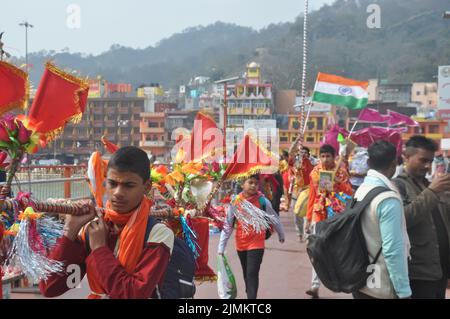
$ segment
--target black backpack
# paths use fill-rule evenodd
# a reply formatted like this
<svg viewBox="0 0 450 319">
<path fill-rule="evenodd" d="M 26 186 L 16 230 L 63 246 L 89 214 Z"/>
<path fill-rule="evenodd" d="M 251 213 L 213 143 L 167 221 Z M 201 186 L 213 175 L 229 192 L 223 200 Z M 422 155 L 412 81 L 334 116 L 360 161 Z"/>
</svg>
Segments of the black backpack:
<svg viewBox="0 0 450 319">
<path fill-rule="evenodd" d="M 178 299 L 193 298 L 196 291 L 194 280 L 196 267 L 196 263 L 194 255 L 192 251 L 182 239 L 175 237 L 173 249 L 163 282 L 162 286 L 157 288 L 157 294 L 160 299 Z M 148 220 L 145 237 L 147 243 L 147 240 L 153 227 L 160 221 L 150 215 Z"/>
<path fill-rule="evenodd" d="M 156 288 L 156 292 L 159 299 L 172 299 L 193 298 L 196 291 L 194 280 L 195 275 L 196 263 L 194 255 L 192 251 L 183 240 L 175 237 L 172 253 L 166 271 L 162 286 Z M 151 231 L 156 224 L 161 221 L 155 218 L 156 217 L 149 216 L 146 228 L 144 247 L 147 242 Z M 85 238 L 86 248 L 88 253 L 90 252 L 88 232 L 85 232 Z"/>
<path fill-rule="evenodd" d="M 367 270 L 369 265 L 376 263 L 381 253 L 381 248 L 378 252 L 373 262 L 370 262 L 367 248 L 361 225 L 361 217 L 363 212 L 375 197 L 389 189 L 385 187 L 376 187 L 367 194 L 360 202 L 353 198 L 342 213 L 321 222 L 316 225 L 316 232 L 308 237 L 307 252 L 313 266 L 319 278 L 326 287 L 334 292 L 340 292 L 349 293 L 357 291 L 366 286 L 367 280 L 371 274 Z"/>
</svg>

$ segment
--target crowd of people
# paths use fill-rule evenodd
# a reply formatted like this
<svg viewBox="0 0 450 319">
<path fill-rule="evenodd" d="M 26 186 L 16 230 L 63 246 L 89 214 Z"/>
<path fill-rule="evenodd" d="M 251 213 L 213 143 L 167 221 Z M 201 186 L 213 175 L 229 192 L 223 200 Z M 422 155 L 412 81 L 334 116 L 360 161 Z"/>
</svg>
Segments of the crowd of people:
<svg viewBox="0 0 450 319">
<path fill-rule="evenodd" d="M 284 196 L 284 210 L 293 210 L 299 242 L 305 242 L 309 234 L 314 234 L 319 223 L 343 212 L 347 203 L 342 197 L 361 200 L 375 187 L 384 187 L 388 190 L 376 196 L 365 211 L 361 223 L 369 257 L 380 269 L 380 285 L 368 285 L 353 293 L 354 298 L 444 298 L 450 273 L 450 174 L 441 165 L 447 160 L 440 154 L 434 156 L 438 149 L 433 141 L 423 136 L 414 136 L 406 143 L 402 154 L 398 154 L 395 146 L 385 141 L 376 141 L 367 149 L 358 148 L 339 150 L 328 144 L 320 146 L 318 161 L 311 157 L 309 149 L 305 146 L 295 155 L 284 153 L 280 162 L 280 171 L 275 174 L 251 174 L 238 181 L 235 197 L 229 204 L 218 248 L 218 254 L 224 254 L 227 243 L 235 229 L 235 246 L 242 268 L 247 298 L 257 299 L 260 267 L 263 261 L 265 241 L 273 231 L 277 232 L 280 244 L 286 240 L 279 216 Z M 144 298 L 155 297 L 171 255 L 174 243 L 174 233 L 162 223 L 144 239 L 146 219 L 151 205 L 145 196 L 150 186 L 146 169 L 150 166 L 145 152 L 133 147 L 119 149 L 109 161 L 106 180 L 109 214 L 96 217 L 94 208 L 89 206 L 90 213 L 82 217 L 67 217 L 64 236 L 51 254 L 52 259 L 79 265 L 82 272 L 87 274 L 91 291 L 91 298 Z M 247 209 L 265 212 L 273 221 L 270 230 L 263 232 L 247 227 L 238 217 L 238 211 Z M 68 289 L 66 276 L 55 275 L 40 285 L 44 296 L 58 296 Z M 311 276 L 311 287 L 305 292 L 313 298 L 319 298 L 320 279 L 313 268 Z M 248 205 L 239 205 L 244 200 Z"/>
<path fill-rule="evenodd" d="M 450 174 L 448 174 L 448 158 L 444 157 L 433 140 L 420 135 L 411 137 L 406 143 L 402 154 L 398 154 L 395 145 L 385 141 L 374 142 L 368 149 L 358 147 L 338 155 L 336 150 L 330 145 L 322 145 L 319 152 L 319 163 L 314 165 L 308 149 L 304 147 L 298 158 L 291 158 L 285 153 L 280 166 L 283 176 L 286 207 L 293 209 L 299 241 L 303 242 L 308 235 L 315 233 L 316 224 L 345 210 L 345 202 L 333 199 L 334 194 L 345 194 L 361 201 L 373 188 L 381 186 L 390 190 L 375 197 L 363 214 L 362 227 L 368 250 L 370 260 L 374 260 L 380 250 L 380 256 L 375 263 L 380 269 L 380 285 L 374 288 L 369 285 L 358 291 L 353 293 L 354 298 L 445 298 L 450 270 Z M 313 268 L 311 286 L 305 293 L 314 298 L 319 298 L 320 280 Z M 331 188 L 323 188 L 322 178 L 328 171 L 333 173 Z"/>
</svg>

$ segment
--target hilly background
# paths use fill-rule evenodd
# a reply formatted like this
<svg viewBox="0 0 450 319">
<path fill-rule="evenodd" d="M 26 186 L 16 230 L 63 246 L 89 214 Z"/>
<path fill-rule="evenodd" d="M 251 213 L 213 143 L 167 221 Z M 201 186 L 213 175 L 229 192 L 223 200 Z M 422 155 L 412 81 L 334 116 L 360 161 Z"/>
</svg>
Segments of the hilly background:
<svg viewBox="0 0 450 319">
<path fill-rule="evenodd" d="M 100 74 L 110 82 L 130 82 L 135 87 L 145 83 L 159 82 L 166 88 L 174 88 L 195 76 L 209 76 L 214 80 L 243 73 L 246 63 L 254 60 L 262 64 L 264 78 L 273 82 L 279 89 L 299 88 L 303 25 L 303 18 L 300 12 L 296 21 L 270 25 L 260 30 L 219 22 L 206 26 L 193 27 L 185 30 L 144 49 L 134 49 L 115 44 L 108 51 L 96 56 L 79 53 L 40 51 L 29 55 L 30 63 L 34 66 L 31 72 L 31 79 L 36 87 L 42 73 L 44 61 L 51 59 L 60 66 L 78 70 L 81 74 L 95 77 Z M 446 0 L 338 0 L 332 5 L 326 5 L 310 14 L 309 39 L 308 84 L 311 89 L 318 70 L 363 80 L 377 77 L 386 78 L 394 82 L 434 81 L 438 65 L 450 64 L 450 20 L 441 19 L 443 12 L 450 9 L 450 2 Z M 381 29 L 369 29 L 365 23 L 369 15 L 366 10 L 370 3 L 378 3 L 381 8 Z M 131 36 L 146 36 L 142 33 Z"/>
</svg>

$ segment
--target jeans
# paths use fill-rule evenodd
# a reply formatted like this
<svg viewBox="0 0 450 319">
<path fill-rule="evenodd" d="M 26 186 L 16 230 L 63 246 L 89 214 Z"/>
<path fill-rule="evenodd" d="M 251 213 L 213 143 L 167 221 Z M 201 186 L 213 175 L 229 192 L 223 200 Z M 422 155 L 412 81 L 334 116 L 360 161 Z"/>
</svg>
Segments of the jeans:
<svg viewBox="0 0 450 319">
<path fill-rule="evenodd" d="M 237 252 L 241 263 L 246 289 L 247 299 L 256 299 L 259 285 L 259 276 L 260 266 L 262 262 L 264 253 L 264 249 L 254 249 L 256 250 L 240 251 Z"/>
</svg>

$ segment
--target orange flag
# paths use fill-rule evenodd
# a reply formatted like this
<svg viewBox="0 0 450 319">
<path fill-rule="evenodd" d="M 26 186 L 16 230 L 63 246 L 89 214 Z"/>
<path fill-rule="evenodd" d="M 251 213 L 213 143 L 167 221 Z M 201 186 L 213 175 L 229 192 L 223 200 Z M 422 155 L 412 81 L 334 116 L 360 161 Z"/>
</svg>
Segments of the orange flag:
<svg viewBox="0 0 450 319">
<path fill-rule="evenodd" d="M 63 71 L 48 61 L 28 116 L 28 123 L 35 131 L 45 136 L 47 141 L 52 140 L 61 133 L 64 127 L 68 121 L 79 122 L 86 107 L 89 87 L 88 82 Z"/>
<path fill-rule="evenodd" d="M 103 137 L 102 135 L 101 140 L 105 148 L 109 153 L 113 154 L 120 148 L 117 145 L 111 142 L 104 136 Z"/>
<path fill-rule="evenodd" d="M 18 107 L 23 108 L 25 107 L 28 99 L 28 74 L 15 66 L 4 61 L 0 61 L 0 115 L 11 110 Z"/>
<path fill-rule="evenodd" d="M 268 174 L 276 172 L 279 166 L 278 157 L 256 141 L 249 135 L 245 135 L 244 139 L 239 146 L 231 161 L 229 163 L 223 176 L 223 180 L 240 179 L 259 173 L 264 173 Z"/>
</svg>

